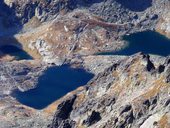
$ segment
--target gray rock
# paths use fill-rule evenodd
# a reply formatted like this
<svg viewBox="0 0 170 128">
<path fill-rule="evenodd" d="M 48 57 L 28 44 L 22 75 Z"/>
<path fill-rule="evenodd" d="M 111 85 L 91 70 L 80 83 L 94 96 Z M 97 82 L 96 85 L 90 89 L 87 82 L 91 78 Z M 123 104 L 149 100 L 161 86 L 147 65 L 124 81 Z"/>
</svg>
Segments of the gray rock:
<svg viewBox="0 0 170 128">
<path fill-rule="evenodd" d="M 66 127 L 71 128 L 73 127 L 72 125 L 74 124 L 73 121 L 69 120 L 69 118 L 70 114 L 73 109 L 73 105 L 76 98 L 75 94 L 74 96 L 69 99 L 66 99 L 68 100 L 62 102 L 62 103 L 58 105 L 56 113 L 55 113 L 52 125 L 49 127 L 54 128 L 68 128 Z"/>
<path fill-rule="evenodd" d="M 87 119 L 83 121 L 83 125 L 89 126 L 88 127 L 97 122 L 102 119 L 101 118 L 101 117 L 99 112 L 97 112 L 93 111 L 89 117 Z"/>
</svg>

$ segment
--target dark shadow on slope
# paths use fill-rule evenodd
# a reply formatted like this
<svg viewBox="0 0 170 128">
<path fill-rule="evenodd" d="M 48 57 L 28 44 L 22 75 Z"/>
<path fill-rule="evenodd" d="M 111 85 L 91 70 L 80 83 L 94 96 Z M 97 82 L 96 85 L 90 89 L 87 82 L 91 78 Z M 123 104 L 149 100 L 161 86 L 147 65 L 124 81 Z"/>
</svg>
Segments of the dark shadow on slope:
<svg viewBox="0 0 170 128">
<path fill-rule="evenodd" d="M 143 11 L 152 6 L 152 0 L 115 0 L 122 5 L 124 7 L 132 11 L 138 12 Z"/>
<path fill-rule="evenodd" d="M 0 0 L 0 16 L 3 20 L 2 21 L 5 27 L 14 27 L 15 25 L 20 26 L 21 26 L 20 21 L 19 23 L 19 19 L 16 15 L 14 10 L 12 9 L 14 8 L 11 8 L 4 3 L 4 0 Z"/>
<path fill-rule="evenodd" d="M 169 39 L 162 35 L 156 32 L 152 31 L 144 31 L 146 32 L 141 32 L 129 35 L 123 37 L 123 39 L 129 43 L 128 46 L 121 50 L 116 52 L 110 52 L 100 53 L 97 55 L 132 55 L 138 52 L 142 52 L 146 54 L 153 54 L 162 56 L 166 56 L 170 55 L 170 39 Z"/>
<path fill-rule="evenodd" d="M 56 67 L 52 67 L 46 70 L 42 76 L 39 79 L 38 83 L 37 88 L 24 92 L 19 92 L 21 91 L 17 90 L 11 95 L 14 97 L 21 103 L 28 106 L 32 107 L 36 109 L 42 109 L 44 108 L 53 102 L 65 95 L 69 92 L 73 90 L 74 90 L 80 86 L 87 84 L 88 81 L 93 78 L 94 75 L 85 71 L 86 70 L 80 69 L 74 69 L 67 65 L 62 65 L 64 66 Z"/>
<path fill-rule="evenodd" d="M 38 2 L 26 1 L 23 3 L 23 5 L 16 2 L 17 3 L 13 3 L 10 5 L 9 6 L 4 3 L 4 0 L 0 0 L 0 16 L 4 16 L 6 20 L 9 24 L 10 25 L 14 25 L 21 26 L 25 23 L 35 15 L 35 10 L 38 5 Z"/>
<path fill-rule="evenodd" d="M 1 1 L 0 8 L 0 16 L 2 11 L 4 13 L 4 9 L 6 13 L 5 14 L 8 14 L 6 15 L 12 18 L 9 20 L 14 20 L 10 23 L 20 24 L 20 25 L 25 23 L 29 21 L 28 20 L 35 16 L 35 11 L 37 7 L 37 15 L 42 15 L 43 13 L 47 13 L 50 15 L 55 15 L 60 13 L 58 12 L 65 10 L 67 13 L 67 11 L 71 11 L 78 8 L 87 8 L 91 6 L 96 3 L 100 3 L 106 0 L 65 0 L 60 0 L 56 1 L 52 0 L 44 1 L 34 1 L 36 2 L 29 1 L 25 1 L 22 6 L 22 2 L 17 4 L 12 4 L 11 8 L 10 6 L 9 8 L 3 1 L 5 0 L 0 0 Z M 47 19 L 49 17 L 45 15 L 44 14 L 43 21 Z M 19 14 L 20 16 L 18 17 L 15 15 Z M 21 6 L 23 7 L 20 7 Z M 18 14 L 15 14 L 16 13 Z"/>
<path fill-rule="evenodd" d="M 9 55 L 14 57 L 16 61 L 17 60 L 32 60 L 33 59 L 28 53 L 21 49 L 13 45 L 5 45 L 0 47 L 0 51 L 5 55 Z"/>
<path fill-rule="evenodd" d="M 15 60 L 31 60 L 34 58 L 28 54 L 28 53 L 21 49 L 23 49 L 22 45 L 14 38 L 12 37 L 1 37 L 0 40 L 0 57 L 3 57 L 5 55 L 9 55 L 15 58 Z"/>
<path fill-rule="evenodd" d="M 104 1 L 105 0 L 71 0 L 75 2 L 77 7 L 89 7 L 96 3 L 100 3 Z"/>
<path fill-rule="evenodd" d="M 1 25 L 0 30 L 1 28 L 0 35 L 0 57 L 4 57 L 2 56 L 7 55 L 14 56 L 16 60 L 31 59 L 33 58 L 27 53 L 23 50 L 22 49 L 22 45 L 17 41 L 13 35 L 15 35 L 21 28 L 22 30 L 22 25 L 19 18 L 16 15 L 13 7 L 11 7 L 7 6 L 4 2 L 4 0 L 0 0 L 0 15 Z"/>
<path fill-rule="evenodd" d="M 82 8 L 84 7 L 85 8 L 92 6 L 93 4 L 102 2 L 105 0 L 70 0 L 66 1 L 60 0 L 59 1 L 55 3 L 54 7 L 55 11 L 54 12 L 58 13 L 62 10 L 64 9 L 66 11 L 71 11 L 75 9 L 83 7 Z M 48 10 L 47 8 L 51 6 L 52 2 L 53 1 L 49 2 L 48 3 L 46 7 L 46 10 Z"/>
</svg>

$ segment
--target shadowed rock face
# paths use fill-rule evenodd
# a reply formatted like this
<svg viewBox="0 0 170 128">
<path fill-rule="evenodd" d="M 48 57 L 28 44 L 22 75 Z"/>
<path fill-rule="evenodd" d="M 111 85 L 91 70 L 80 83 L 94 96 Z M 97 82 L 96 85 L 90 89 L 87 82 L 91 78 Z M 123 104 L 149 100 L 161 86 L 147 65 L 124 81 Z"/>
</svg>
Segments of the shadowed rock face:
<svg viewBox="0 0 170 128">
<path fill-rule="evenodd" d="M 70 113 L 73 109 L 73 105 L 75 101 L 76 97 L 77 96 L 74 96 L 72 97 L 67 100 L 63 102 L 58 106 L 57 111 L 55 115 L 55 118 L 53 120 L 53 125 L 52 123 L 51 128 L 70 128 L 74 125 L 73 121 L 67 120 L 69 118 L 70 114 Z"/>
<path fill-rule="evenodd" d="M 90 126 L 101 120 L 101 117 L 99 112 L 97 112 L 93 111 L 89 117 L 85 120 L 84 119 L 83 124 L 89 127 Z"/>
<path fill-rule="evenodd" d="M 74 9 L 82 7 L 86 8 L 94 4 L 95 3 L 99 3 L 103 1 L 103 0 L 66 0 L 65 1 L 61 0 L 53 1 L 55 0 L 44 1 L 46 0 L 39 1 L 41 0 L 31 0 L 25 1 L 21 0 L 11 1 L 5 4 L 6 3 L 3 3 L 3 0 L 0 6 L 3 11 L 5 9 L 9 15 L 9 12 L 15 15 L 22 24 L 23 24 L 29 21 L 32 17 L 36 16 L 40 18 L 44 21 L 51 17 L 52 16 L 57 15 L 61 12 L 60 11 L 64 10 L 65 12 L 69 12 L 74 10 Z M 8 6 L 6 4 L 10 4 Z M 10 6 L 10 10 L 9 7 L 7 7 Z"/>
<path fill-rule="evenodd" d="M 0 2 L 0 6 L 1 14 L 0 12 L 1 16 L 5 13 L 7 13 L 5 14 L 12 12 L 8 9 L 10 8 L 4 3 L 4 0 L 1 0 Z"/>
<path fill-rule="evenodd" d="M 5 27 L 10 28 L 8 27 L 19 26 L 21 27 L 22 25 L 20 23 L 19 16 L 18 18 L 16 14 L 15 13 L 15 12 L 12 7 L 10 7 L 7 5 L 6 4 L 4 1 L 5 0 L 0 0 L 0 18 L 2 18 L 2 23 L 3 23 Z"/>
<path fill-rule="evenodd" d="M 152 0 L 115 0 L 122 5 L 124 7 L 132 11 L 134 11 L 138 12 L 143 11 L 152 6 Z"/>
</svg>

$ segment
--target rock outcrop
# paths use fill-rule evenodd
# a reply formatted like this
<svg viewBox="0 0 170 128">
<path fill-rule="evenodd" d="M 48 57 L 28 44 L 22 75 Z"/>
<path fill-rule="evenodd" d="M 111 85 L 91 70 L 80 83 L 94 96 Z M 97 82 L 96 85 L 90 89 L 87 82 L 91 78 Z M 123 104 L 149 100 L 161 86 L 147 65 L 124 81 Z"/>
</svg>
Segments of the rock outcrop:
<svg viewBox="0 0 170 128">
<path fill-rule="evenodd" d="M 35 88 L 35 86 L 37 82 L 39 77 L 46 68 L 46 66 L 37 62 L 27 61 L 23 61 L 21 62 L 0 62 L 1 63 L 0 70 L 1 68 L 0 77 L 0 85 L 1 89 L 0 91 L 0 95 L 7 95 L 11 93 L 11 91 L 12 91 L 18 88 L 18 89 L 22 91 L 26 91 L 30 89 Z"/>
<path fill-rule="evenodd" d="M 70 114 L 71 110 L 72 112 L 74 102 L 75 102 L 76 97 L 74 94 L 74 96 L 69 99 L 68 99 L 60 104 L 59 105 L 57 109 L 57 111 L 54 117 L 53 122 L 51 128 L 57 128 L 55 127 L 60 128 L 70 128 L 74 125 L 74 121 L 70 120 L 66 120 L 69 118 Z"/>
<path fill-rule="evenodd" d="M 162 16 L 162 17 L 159 22 L 156 28 L 158 32 L 159 32 L 167 36 L 168 37 L 170 37 L 170 26 L 169 28 L 170 24 L 170 13 L 166 11 L 165 12 Z M 169 7 L 170 9 L 170 4 Z"/>
</svg>

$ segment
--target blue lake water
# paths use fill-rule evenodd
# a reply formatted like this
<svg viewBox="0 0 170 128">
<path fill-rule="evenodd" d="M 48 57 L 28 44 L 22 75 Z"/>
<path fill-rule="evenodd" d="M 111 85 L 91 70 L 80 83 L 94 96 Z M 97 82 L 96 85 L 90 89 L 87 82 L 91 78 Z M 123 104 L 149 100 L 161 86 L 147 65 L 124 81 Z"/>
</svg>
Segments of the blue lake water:
<svg viewBox="0 0 170 128">
<path fill-rule="evenodd" d="M 4 53 L 4 54 L 8 54 L 8 55 L 16 57 L 15 58 L 15 60 L 22 60 L 27 59 L 28 60 L 33 59 L 28 53 L 23 50 L 18 48 L 14 46 L 9 45 L 5 45 L 5 46 L 0 47 L 0 51 Z"/>
<path fill-rule="evenodd" d="M 162 35 L 156 32 L 152 31 L 144 31 L 146 32 L 141 32 L 129 35 L 124 36 L 123 39 L 124 40 L 128 42 L 128 45 L 123 49 L 119 51 L 113 52 L 98 53 L 100 54 L 98 55 L 130 55 L 134 54 L 138 52 L 142 52 L 148 54 L 152 54 L 164 56 L 170 55 L 170 39 L 169 39 Z"/>
<path fill-rule="evenodd" d="M 85 85 L 89 80 L 93 78 L 93 74 L 91 74 L 82 69 L 73 69 L 68 66 L 69 65 L 63 65 L 65 66 L 56 67 L 52 67 L 46 70 L 43 75 L 39 78 L 37 88 L 25 92 L 21 92 L 18 90 L 14 91 L 12 95 L 14 97 L 21 103 L 28 106 L 32 107 L 36 109 L 42 109 L 44 108 L 61 97 L 80 86 Z M 128 46 L 121 50 L 116 52 L 112 52 L 100 53 L 102 55 L 131 55 L 136 53 L 139 52 L 161 55 L 162 56 L 166 56 L 170 54 L 170 40 L 167 38 L 155 32 L 151 31 L 145 31 L 147 32 L 142 32 L 129 35 L 123 37 L 124 40 L 128 42 Z M 13 53 L 11 54 L 15 53 L 15 48 Z"/>
<path fill-rule="evenodd" d="M 93 78 L 93 74 L 89 73 L 82 69 L 75 69 L 71 68 L 67 65 L 63 65 L 65 66 L 56 67 L 52 67 L 46 70 L 43 75 L 39 78 L 37 88 L 24 92 L 17 90 L 12 93 L 12 96 L 16 98 L 19 102 L 25 105 L 32 107 L 36 109 L 42 109 L 66 94 L 71 91 L 76 89 L 78 87 L 86 84 L 89 80 Z"/>
</svg>

